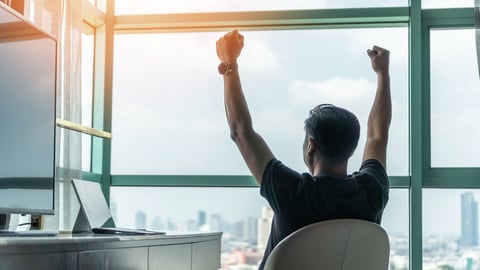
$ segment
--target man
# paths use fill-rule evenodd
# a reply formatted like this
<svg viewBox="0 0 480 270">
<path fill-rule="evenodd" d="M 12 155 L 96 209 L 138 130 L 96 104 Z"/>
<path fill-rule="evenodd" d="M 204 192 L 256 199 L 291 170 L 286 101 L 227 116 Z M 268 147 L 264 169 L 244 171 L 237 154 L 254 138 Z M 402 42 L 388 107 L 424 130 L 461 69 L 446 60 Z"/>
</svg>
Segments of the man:
<svg viewBox="0 0 480 270">
<path fill-rule="evenodd" d="M 310 115 L 305 121 L 305 139 L 303 147 L 304 159 L 310 173 L 301 174 L 287 167 L 275 158 L 265 141 L 253 130 L 251 118 L 241 85 L 237 61 L 244 44 L 244 38 L 236 29 L 219 38 L 216 44 L 217 54 L 221 62 L 218 68 L 224 79 L 224 99 L 227 118 L 231 137 L 238 147 L 250 171 L 260 186 L 260 194 L 267 199 L 274 212 L 271 231 L 263 259 L 259 269 L 262 269 L 269 254 L 280 241 L 299 228 L 320 221 L 341 218 L 355 218 L 367 220 L 380 224 L 383 210 L 388 200 L 389 184 L 386 172 L 386 152 L 391 115 L 391 104 L 389 74 L 389 50 L 375 46 L 367 51 L 374 71 L 377 75 L 377 92 L 368 120 L 367 139 L 363 155 L 363 162 L 358 172 L 347 176 L 347 164 L 357 145 L 360 127 L 357 119 L 351 112 L 330 104 L 319 105 L 310 111 Z"/>
</svg>

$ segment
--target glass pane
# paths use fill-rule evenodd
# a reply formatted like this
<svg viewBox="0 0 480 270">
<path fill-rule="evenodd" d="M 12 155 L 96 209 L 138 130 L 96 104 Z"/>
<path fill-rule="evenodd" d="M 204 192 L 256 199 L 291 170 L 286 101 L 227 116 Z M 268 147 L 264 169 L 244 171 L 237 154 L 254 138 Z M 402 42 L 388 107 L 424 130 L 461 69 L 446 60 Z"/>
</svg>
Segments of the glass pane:
<svg viewBox="0 0 480 270">
<path fill-rule="evenodd" d="M 478 155 L 478 149 L 480 149 L 480 126 L 475 123 L 480 117 L 480 108 L 477 104 L 480 100 L 480 81 L 478 75 L 478 67 L 476 61 L 475 33 L 473 29 L 465 30 L 434 30 L 430 31 L 431 45 L 431 61 L 430 66 L 431 74 L 431 167 L 480 167 L 480 159 Z"/>
<path fill-rule="evenodd" d="M 269 232 L 261 229 L 258 224 L 269 223 L 267 203 L 259 194 L 259 188 L 178 188 L 156 187 L 111 187 L 111 211 L 117 226 L 131 228 L 143 228 L 168 231 L 223 231 L 221 261 L 223 269 L 238 269 L 233 267 L 238 264 L 245 264 L 243 269 L 254 269 L 262 258 L 264 249 L 262 244 Z M 406 189 L 391 189 L 389 202 L 383 216 L 382 225 L 390 236 L 391 250 L 390 269 L 408 269 L 409 240 L 408 225 L 408 193 Z M 237 261 L 233 259 L 242 257 L 248 259 L 245 261 Z M 265 227 L 269 229 L 269 225 Z"/>
<path fill-rule="evenodd" d="M 480 261 L 478 257 L 478 200 L 480 197 L 480 190 L 440 189 L 426 189 L 423 193 L 423 269 L 480 269 Z"/>
<path fill-rule="evenodd" d="M 452 8 L 469 7 L 473 7 L 474 5 L 475 0 L 454 0 L 456 1 L 448 0 L 422 0 L 422 8 L 426 9 L 437 8 Z"/>
<path fill-rule="evenodd" d="M 83 25 L 82 40 L 82 68 L 81 72 L 82 94 L 82 125 L 90 127 L 92 126 L 93 91 L 93 79 L 94 57 L 94 37 L 95 29 L 85 24 Z M 91 149 L 91 136 L 82 136 L 82 171 L 90 171 Z"/>
<path fill-rule="evenodd" d="M 230 138 L 225 116 L 223 101 L 223 79 L 217 72 L 218 59 L 215 52 L 215 41 L 224 33 L 179 33 L 175 34 L 149 34 L 115 35 L 113 103 L 112 173 L 118 174 L 250 174 L 238 150 Z M 408 48 L 406 28 L 384 28 L 380 29 L 309 30 L 245 32 L 246 45 L 239 60 L 243 86 L 253 119 L 255 128 L 266 140 L 276 157 L 293 168 L 302 171 L 306 171 L 302 154 L 302 145 L 304 138 L 304 121 L 310 109 L 321 103 L 331 103 L 347 108 L 356 114 L 362 126 L 359 147 L 349 163 L 349 172 L 359 169 L 365 141 L 367 119 L 376 89 L 376 78 L 365 50 L 375 44 L 391 49 L 391 74 L 393 111 L 387 168 L 390 175 L 408 175 Z"/>
<path fill-rule="evenodd" d="M 227 1 L 221 0 L 205 0 L 201 1 L 195 0 L 188 0 L 172 1 L 168 2 L 155 0 L 139 0 L 135 1 L 127 0 L 115 0 L 115 11 L 116 15 L 125 14 L 142 14 L 165 13 L 211 12 L 222 11 L 243 11 L 266 10 L 291 10 L 310 9 L 351 8 L 408 6 L 408 0 L 318 0 L 314 1 L 310 0 L 299 0 L 295 1 L 283 0 L 264 0 L 260 1 L 254 0 L 231 0 Z"/>
</svg>

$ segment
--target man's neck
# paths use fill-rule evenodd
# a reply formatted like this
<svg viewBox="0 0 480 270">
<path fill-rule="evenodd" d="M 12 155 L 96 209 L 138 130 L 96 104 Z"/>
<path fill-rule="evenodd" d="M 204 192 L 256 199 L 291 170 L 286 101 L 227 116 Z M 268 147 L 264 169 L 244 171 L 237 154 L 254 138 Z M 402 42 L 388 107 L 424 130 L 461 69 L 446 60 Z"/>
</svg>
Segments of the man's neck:
<svg viewBox="0 0 480 270">
<path fill-rule="evenodd" d="M 348 162 L 334 163 L 336 164 L 329 163 L 321 160 L 317 162 L 313 168 L 312 174 L 315 176 L 316 175 L 322 174 L 326 174 L 339 177 L 343 177 L 347 176 L 347 166 Z"/>
</svg>

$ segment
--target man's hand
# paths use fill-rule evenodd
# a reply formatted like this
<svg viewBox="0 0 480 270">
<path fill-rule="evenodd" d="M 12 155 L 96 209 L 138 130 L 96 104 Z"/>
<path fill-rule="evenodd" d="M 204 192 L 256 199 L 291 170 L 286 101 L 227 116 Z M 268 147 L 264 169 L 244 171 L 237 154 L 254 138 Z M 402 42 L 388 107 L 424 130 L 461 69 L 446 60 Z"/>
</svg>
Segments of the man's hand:
<svg viewBox="0 0 480 270">
<path fill-rule="evenodd" d="M 228 63 L 236 63 L 239 56 L 244 45 L 244 39 L 243 34 L 242 36 L 236 28 L 235 30 L 229 32 L 219 39 L 216 43 L 216 49 L 217 55 L 221 62 Z"/>
<path fill-rule="evenodd" d="M 367 53 L 370 58 L 373 70 L 378 74 L 379 73 L 388 73 L 389 67 L 389 51 L 383 48 L 377 46 L 373 46 L 373 48 L 367 50 Z"/>
</svg>

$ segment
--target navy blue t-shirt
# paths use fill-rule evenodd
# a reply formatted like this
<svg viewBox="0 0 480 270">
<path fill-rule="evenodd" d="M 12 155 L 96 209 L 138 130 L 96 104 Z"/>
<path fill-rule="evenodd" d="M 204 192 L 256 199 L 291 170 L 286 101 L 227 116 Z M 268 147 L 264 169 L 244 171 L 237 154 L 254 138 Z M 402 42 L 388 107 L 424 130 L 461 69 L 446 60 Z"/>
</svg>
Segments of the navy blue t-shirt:
<svg viewBox="0 0 480 270">
<path fill-rule="evenodd" d="M 326 220 L 345 218 L 356 218 L 370 221 L 380 224 L 383 211 L 388 201 L 389 189 L 389 181 L 385 170 L 378 160 L 371 159 L 363 162 L 359 171 L 344 178 L 323 174 L 312 177 L 308 172 L 301 174 L 289 168 L 276 159 L 272 159 L 267 165 L 263 177 L 260 188 L 261 195 L 266 198 L 274 212 L 270 235 L 267 244 L 262 262 L 258 270 L 262 270 L 267 258 L 275 246 L 288 235 L 300 228 L 313 223 Z"/>
</svg>

